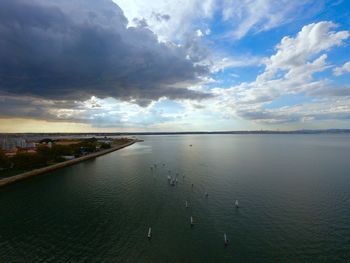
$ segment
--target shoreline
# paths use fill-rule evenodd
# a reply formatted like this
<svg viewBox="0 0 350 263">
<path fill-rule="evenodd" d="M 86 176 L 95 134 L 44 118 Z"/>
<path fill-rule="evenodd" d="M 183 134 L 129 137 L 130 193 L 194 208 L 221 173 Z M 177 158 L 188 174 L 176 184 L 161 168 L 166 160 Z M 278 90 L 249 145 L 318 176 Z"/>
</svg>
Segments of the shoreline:
<svg viewBox="0 0 350 263">
<path fill-rule="evenodd" d="M 0 187 L 15 183 L 29 178 L 47 173 L 53 171 L 66 167 L 82 162 L 86 160 L 92 159 L 106 154 L 129 146 L 140 140 L 134 139 L 133 140 L 127 143 L 113 147 L 112 148 L 93 153 L 88 155 L 76 158 L 72 160 L 69 160 L 52 165 L 36 169 L 9 177 L 1 179 L 0 180 Z"/>
</svg>

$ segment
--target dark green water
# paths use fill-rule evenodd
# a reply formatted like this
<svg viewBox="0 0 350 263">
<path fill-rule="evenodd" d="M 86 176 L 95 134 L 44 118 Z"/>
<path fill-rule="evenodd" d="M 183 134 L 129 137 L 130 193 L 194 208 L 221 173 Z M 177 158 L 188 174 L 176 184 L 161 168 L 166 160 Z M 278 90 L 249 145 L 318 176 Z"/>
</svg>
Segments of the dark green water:
<svg viewBox="0 0 350 263">
<path fill-rule="evenodd" d="M 43 176 L 0 189 L 0 262 L 350 262 L 350 135 L 193 135 L 187 136 L 144 136 L 145 141 L 119 151 Z M 179 184 L 173 188 L 167 182 L 168 170 L 174 175 L 179 172 Z M 164 168 L 160 163 L 153 173 L 149 167 L 156 162 L 167 164 Z M 147 240 L 148 226 L 152 227 L 152 240 Z M 234 209 L 234 199 L 239 199 L 241 208 Z M 224 248 L 224 232 L 231 242 Z M 194 217 L 195 225 L 191 230 L 190 215 Z M 185 209 L 185 199 L 191 207 Z M 210 197 L 205 198 L 206 191 Z"/>
</svg>

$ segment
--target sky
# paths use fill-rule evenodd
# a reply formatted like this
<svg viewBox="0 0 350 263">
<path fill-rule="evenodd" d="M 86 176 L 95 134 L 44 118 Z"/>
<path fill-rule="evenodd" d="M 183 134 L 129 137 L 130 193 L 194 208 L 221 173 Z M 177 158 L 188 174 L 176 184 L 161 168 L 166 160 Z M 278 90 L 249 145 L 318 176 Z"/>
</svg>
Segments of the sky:
<svg viewBox="0 0 350 263">
<path fill-rule="evenodd" d="M 350 128 L 350 1 L 343 0 L 170 0 L 0 0 L 0 132 L 78 132 L 193 131 L 276 130 Z"/>
</svg>

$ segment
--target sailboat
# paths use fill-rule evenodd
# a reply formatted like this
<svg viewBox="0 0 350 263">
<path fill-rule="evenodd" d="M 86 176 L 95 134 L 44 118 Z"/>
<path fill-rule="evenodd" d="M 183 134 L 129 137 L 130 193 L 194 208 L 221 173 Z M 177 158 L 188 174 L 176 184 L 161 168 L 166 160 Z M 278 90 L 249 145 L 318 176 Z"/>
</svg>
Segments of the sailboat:
<svg viewBox="0 0 350 263">
<path fill-rule="evenodd" d="M 224 235 L 224 245 L 227 246 L 229 241 L 228 240 L 225 232 Z"/>
<path fill-rule="evenodd" d="M 147 236 L 150 240 L 151 236 L 151 227 L 149 227 L 148 234 Z"/>
</svg>

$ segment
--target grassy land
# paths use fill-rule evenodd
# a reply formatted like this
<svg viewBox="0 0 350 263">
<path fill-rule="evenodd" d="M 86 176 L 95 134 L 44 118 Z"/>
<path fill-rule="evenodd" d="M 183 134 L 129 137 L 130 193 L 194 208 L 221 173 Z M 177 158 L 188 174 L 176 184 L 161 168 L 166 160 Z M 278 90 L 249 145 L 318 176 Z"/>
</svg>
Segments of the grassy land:
<svg viewBox="0 0 350 263">
<path fill-rule="evenodd" d="M 111 145 L 114 146 L 116 146 L 124 144 L 130 142 L 130 139 L 124 138 L 119 138 L 121 139 L 116 139 L 112 141 Z"/>
</svg>

